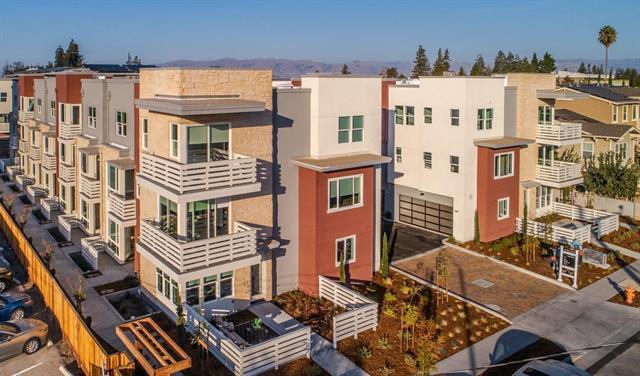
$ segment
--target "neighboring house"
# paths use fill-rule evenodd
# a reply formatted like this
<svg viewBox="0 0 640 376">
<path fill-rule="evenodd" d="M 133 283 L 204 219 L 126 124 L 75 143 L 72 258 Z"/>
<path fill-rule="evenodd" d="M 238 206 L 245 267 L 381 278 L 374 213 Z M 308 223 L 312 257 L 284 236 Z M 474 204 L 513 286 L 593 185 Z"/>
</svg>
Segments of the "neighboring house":
<svg viewBox="0 0 640 376">
<path fill-rule="evenodd" d="M 18 102 L 17 98 L 18 88 L 18 80 L 11 78 L 0 78 L 0 158 L 15 158 L 15 152 L 17 148 L 17 108 Z"/>
<path fill-rule="evenodd" d="M 277 207 L 276 227 L 282 246 L 277 261 L 277 293 L 297 288 L 317 296 L 319 291 L 319 275 L 338 277 L 340 273 L 340 260 L 344 259 L 346 272 L 352 280 L 370 280 L 379 266 L 381 207 L 381 166 L 391 160 L 381 155 L 381 112 L 383 81 L 379 76 L 313 74 L 304 76 L 290 88 L 278 87 L 274 92 L 276 154 L 275 169 L 279 174 L 274 189 Z"/>
<path fill-rule="evenodd" d="M 394 220 L 454 237 L 462 241 L 473 240 L 475 231 L 475 217 L 477 212 L 481 241 L 489 241 L 513 233 L 519 206 L 520 161 L 521 149 L 533 142 L 533 136 L 528 139 L 516 138 L 514 90 L 506 87 L 506 79 L 502 77 L 421 77 L 416 84 L 399 83 L 389 87 L 389 108 L 393 109 L 388 147 L 394 161 L 388 172 L 388 186 L 385 193 L 386 209 L 394 213 Z"/>
<path fill-rule="evenodd" d="M 582 124 L 582 145 L 574 150 L 583 160 L 592 159 L 596 159 L 601 153 L 612 151 L 620 155 L 627 161 L 634 161 L 640 152 L 638 148 L 638 139 L 640 132 L 638 128 L 629 125 L 609 124 L 605 124 L 598 121 L 569 110 L 564 110 L 560 109 L 555 111 L 555 118 L 560 121 L 567 122 L 574 122 Z"/>
<path fill-rule="evenodd" d="M 619 124 L 640 127 L 640 98 L 636 97 L 631 97 L 621 91 L 624 88 L 581 84 L 579 85 L 561 87 L 558 91 L 565 92 L 586 93 L 589 97 L 580 101 L 563 101 L 558 103 L 557 109 L 566 109 L 589 117 L 605 124 Z"/>
</svg>

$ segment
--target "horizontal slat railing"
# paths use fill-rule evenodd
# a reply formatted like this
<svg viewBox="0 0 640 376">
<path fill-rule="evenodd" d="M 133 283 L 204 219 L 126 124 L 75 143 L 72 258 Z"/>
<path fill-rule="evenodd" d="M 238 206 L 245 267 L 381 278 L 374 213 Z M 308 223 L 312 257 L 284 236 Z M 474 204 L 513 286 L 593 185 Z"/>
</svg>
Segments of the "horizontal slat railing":
<svg viewBox="0 0 640 376">
<path fill-rule="evenodd" d="M 573 181 L 582 177 L 581 165 L 577 163 L 558 161 L 553 161 L 551 166 L 541 165 L 536 165 L 536 178 L 540 180 L 558 183 Z"/>
<path fill-rule="evenodd" d="M 140 242 L 155 253 L 161 256 L 175 267 L 182 272 L 196 268 L 229 262 L 243 257 L 255 255 L 256 251 L 256 229 L 248 230 L 236 227 L 237 232 L 205 239 L 190 241 L 178 240 L 163 231 L 158 224 L 148 220 L 142 220 L 140 224 Z"/>
<path fill-rule="evenodd" d="M 45 152 L 43 155 L 43 158 L 42 167 L 49 170 L 55 170 L 56 168 L 56 156 L 54 155 L 49 154 Z"/>
<path fill-rule="evenodd" d="M 18 148 L 19 152 L 24 153 L 28 153 L 29 151 L 29 146 L 28 141 L 22 140 L 20 139 L 18 142 Z"/>
<path fill-rule="evenodd" d="M 79 228 L 81 222 L 73 215 L 61 215 L 58 219 L 58 226 L 59 230 L 68 241 L 72 240 L 71 239 L 71 233 L 73 228 Z"/>
<path fill-rule="evenodd" d="M 182 164 L 163 158 L 148 154 L 142 152 L 140 175 L 181 193 L 203 190 L 217 189 L 255 183 L 257 179 L 256 170 L 256 159 L 247 157 L 199 163 Z"/>
<path fill-rule="evenodd" d="M 43 209 L 43 213 L 45 217 L 49 220 L 51 220 L 51 213 L 55 210 L 59 210 L 59 203 L 57 199 L 58 198 L 45 198 L 40 201 L 41 208 Z"/>
<path fill-rule="evenodd" d="M 98 263 L 99 257 L 99 253 L 103 251 L 105 245 L 104 242 L 100 236 L 94 236 L 92 237 L 86 237 L 81 239 L 81 245 L 82 251 L 86 258 L 93 266 L 96 271 L 99 267 Z"/>
<path fill-rule="evenodd" d="M 59 125 L 59 136 L 64 139 L 71 139 L 78 135 L 82 133 L 82 130 L 81 125 L 73 125 L 61 122 Z"/>
<path fill-rule="evenodd" d="M 110 212 L 125 221 L 131 220 L 135 219 L 135 199 L 127 199 L 111 191 L 109 191 L 108 207 Z"/>
<path fill-rule="evenodd" d="M 29 156 L 32 160 L 36 161 L 41 159 L 41 151 L 40 147 L 32 146 L 30 146 L 29 149 Z"/>
<path fill-rule="evenodd" d="M 553 211 L 563 216 L 573 219 L 590 222 L 596 225 L 596 233 L 598 238 L 599 238 L 611 232 L 618 230 L 619 226 L 619 215 L 600 210 L 593 209 L 567 204 L 557 202 L 553 202 Z"/>
<path fill-rule="evenodd" d="M 100 197 L 100 181 L 96 179 L 93 179 L 83 174 L 80 174 L 80 193 L 87 197 L 91 199 L 98 198 Z"/>
<path fill-rule="evenodd" d="M 62 163 L 61 162 L 59 166 L 60 178 L 66 182 L 75 182 L 76 180 L 76 173 L 75 166 L 70 166 L 66 164 Z"/>
<path fill-rule="evenodd" d="M 582 125 L 574 123 L 566 123 L 554 122 L 554 125 L 537 124 L 536 139 L 555 141 L 576 141 L 581 140 L 582 134 Z"/>
<path fill-rule="evenodd" d="M 34 112 L 32 111 L 19 111 L 18 114 L 18 121 L 23 122 L 25 122 L 34 117 Z"/>
</svg>

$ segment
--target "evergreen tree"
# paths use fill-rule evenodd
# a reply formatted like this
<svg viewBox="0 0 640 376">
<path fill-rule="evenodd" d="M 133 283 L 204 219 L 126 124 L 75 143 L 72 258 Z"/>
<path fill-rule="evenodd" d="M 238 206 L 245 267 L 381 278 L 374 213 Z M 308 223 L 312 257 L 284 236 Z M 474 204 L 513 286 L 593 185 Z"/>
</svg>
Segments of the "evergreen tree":
<svg viewBox="0 0 640 376">
<path fill-rule="evenodd" d="M 84 58 L 80 53 L 79 45 L 72 38 L 69 44 L 65 53 L 65 66 L 77 68 L 82 66 Z"/>
<path fill-rule="evenodd" d="M 351 74 L 351 72 L 349 70 L 348 66 L 345 64 L 344 63 L 341 70 L 341 74 L 346 75 Z"/>
<path fill-rule="evenodd" d="M 494 60 L 493 71 L 493 73 L 504 73 L 506 72 L 507 64 L 507 58 L 502 50 L 499 50 Z"/>
<path fill-rule="evenodd" d="M 444 71 L 444 59 L 441 48 L 439 48 L 437 52 L 437 57 L 433 66 L 432 76 L 441 76 Z"/>
<path fill-rule="evenodd" d="M 66 63 L 65 52 L 63 48 L 59 45 L 55 51 L 54 64 L 55 67 L 61 67 L 65 66 Z"/>
<path fill-rule="evenodd" d="M 131 65 L 132 61 L 132 58 L 130 53 L 128 53 L 127 59 L 125 63 L 127 65 Z"/>
<path fill-rule="evenodd" d="M 555 60 L 548 52 L 545 52 L 545 53 L 541 62 L 541 67 L 540 71 L 543 73 L 551 73 L 556 69 Z"/>
<path fill-rule="evenodd" d="M 585 73 L 589 73 L 588 74 L 592 73 L 592 70 L 590 62 L 587 66 L 587 69 Z"/>
<path fill-rule="evenodd" d="M 608 80 L 608 85 L 611 86 L 613 85 L 613 69 L 610 69 Z"/>
<path fill-rule="evenodd" d="M 471 69 L 470 74 L 472 76 L 483 76 L 488 75 L 489 71 L 489 70 L 486 66 L 482 55 L 478 55 Z"/>
<path fill-rule="evenodd" d="M 461 65 L 458 72 L 458 76 L 466 76 L 466 74 L 463 67 Z"/>
<path fill-rule="evenodd" d="M 579 69 L 578 67 L 578 72 L 581 73 L 587 73 L 587 68 L 585 66 L 584 62 L 581 62 Z"/>
<path fill-rule="evenodd" d="M 540 63 L 536 52 L 534 52 L 532 56 L 530 66 L 531 64 L 531 71 L 537 73 L 540 71 Z"/>
<path fill-rule="evenodd" d="M 391 66 L 393 67 L 387 67 L 383 70 L 382 75 L 385 78 L 398 78 L 398 72 L 397 67 Z"/>
<path fill-rule="evenodd" d="M 425 49 L 420 44 L 416 53 L 416 57 L 414 61 L 414 67 L 412 71 L 411 78 L 416 78 L 420 76 L 428 76 L 431 69 L 426 53 Z"/>
<path fill-rule="evenodd" d="M 448 49 L 445 49 L 442 65 L 443 65 L 444 71 L 445 72 L 450 70 L 450 58 Z"/>
</svg>

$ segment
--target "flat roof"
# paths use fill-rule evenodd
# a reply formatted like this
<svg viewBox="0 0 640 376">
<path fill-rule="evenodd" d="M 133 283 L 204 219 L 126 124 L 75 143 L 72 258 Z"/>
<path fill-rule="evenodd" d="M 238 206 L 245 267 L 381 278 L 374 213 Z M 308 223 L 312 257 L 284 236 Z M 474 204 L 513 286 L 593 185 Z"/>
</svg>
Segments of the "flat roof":
<svg viewBox="0 0 640 376">
<path fill-rule="evenodd" d="M 371 153 L 358 153 L 356 154 L 338 155 L 323 157 L 304 156 L 294 157 L 291 159 L 292 163 L 298 166 L 321 172 L 328 172 L 351 168 L 355 168 L 387 163 L 391 161 L 390 157 L 380 155 Z"/>
<path fill-rule="evenodd" d="M 221 114 L 256 112 L 261 112 L 265 110 L 265 102 L 235 98 L 207 98 L 197 97 L 191 98 L 169 97 L 163 97 L 161 98 L 152 98 L 136 99 L 135 103 L 137 107 L 151 111 L 181 116 Z"/>
<path fill-rule="evenodd" d="M 100 148 L 97 146 L 90 146 L 86 147 L 82 147 L 77 150 L 81 152 L 90 155 L 99 154 Z"/>
<path fill-rule="evenodd" d="M 522 147 L 535 142 L 534 140 L 521 138 L 511 137 L 498 137 L 500 138 L 482 139 L 474 140 L 474 145 L 481 147 L 485 147 L 493 149 L 497 149 L 517 147 Z"/>
<path fill-rule="evenodd" d="M 585 99 L 589 97 L 589 95 L 585 93 L 574 92 L 560 91 L 553 89 L 549 89 L 545 90 L 537 90 L 537 97 L 541 99 L 549 99 L 564 100 L 568 100 Z"/>
<path fill-rule="evenodd" d="M 122 158 L 118 159 L 107 161 L 107 163 L 116 167 L 122 170 L 132 169 L 135 168 L 135 160 L 132 158 Z"/>
<path fill-rule="evenodd" d="M 312 73 L 307 73 L 300 76 L 302 77 L 308 77 L 329 78 L 371 78 L 382 79 L 381 75 L 367 74 L 344 74 L 337 72 L 316 72 Z"/>
</svg>

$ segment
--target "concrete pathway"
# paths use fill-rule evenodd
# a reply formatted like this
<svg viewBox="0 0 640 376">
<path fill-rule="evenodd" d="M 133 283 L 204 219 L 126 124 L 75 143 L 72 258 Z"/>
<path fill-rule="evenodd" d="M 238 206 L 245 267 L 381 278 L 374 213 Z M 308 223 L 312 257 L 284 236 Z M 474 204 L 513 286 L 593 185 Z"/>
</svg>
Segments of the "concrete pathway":
<svg viewBox="0 0 640 376">
<path fill-rule="evenodd" d="M 640 309 L 607 302 L 612 297 L 618 293 L 620 283 L 628 279 L 640 283 L 640 259 L 585 288 L 576 292 L 568 292 L 548 301 L 513 319 L 513 325 L 436 364 L 438 374 L 474 375 L 480 373 L 484 367 L 494 364 L 528 346 L 541 338 L 547 338 L 566 350 L 572 352 L 572 361 L 581 368 L 587 368 L 614 349 L 610 346 L 598 348 L 607 344 L 625 341 L 640 330 Z"/>
</svg>

